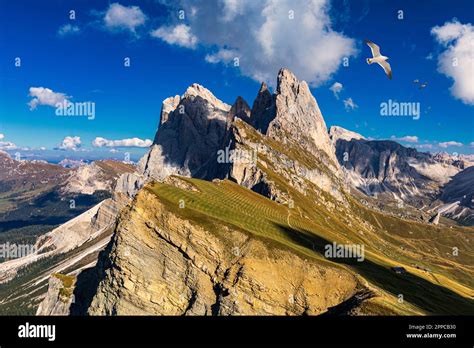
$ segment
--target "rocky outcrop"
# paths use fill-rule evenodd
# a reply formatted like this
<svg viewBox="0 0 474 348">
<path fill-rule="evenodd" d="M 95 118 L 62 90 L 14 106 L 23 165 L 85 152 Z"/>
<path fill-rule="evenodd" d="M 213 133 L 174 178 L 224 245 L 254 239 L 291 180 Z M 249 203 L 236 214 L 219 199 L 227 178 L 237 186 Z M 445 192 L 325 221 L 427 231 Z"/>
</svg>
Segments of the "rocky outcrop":
<svg viewBox="0 0 474 348">
<path fill-rule="evenodd" d="M 345 178 L 349 185 L 354 187 L 366 194 L 382 198 L 381 202 L 403 202 L 419 208 L 425 208 L 426 213 L 432 214 L 435 210 L 464 224 L 472 224 L 474 217 L 469 207 L 471 195 L 466 190 L 456 193 L 458 188 L 470 187 L 468 182 L 474 175 L 464 175 L 460 168 L 466 165 L 466 161 L 436 154 L 419 152 L 415 149 L 406 147 L 396 142 L 387 140 L 368 140 L 353 132 L 337 127 L 331 127 L 330 135 L 336 146 L 336 153 L 339 163 L 345 170 Z M 469 173 L 470 167 L 463 171 Z"/>
<path fill-rule="evenodd" d="M 434 202 L 435 209 L 444 216 L 454 219 L 465 225 L 474 225 L 474 167 L 468 167 L 454 176 L 452 178 L 446 185 L 442 187 L 440 197 L 439 195 L 438 200 Z"/>
<path fill-rule="evenodd" d="M 74 300 L 73 292 L 75 281 L 75 277 L 61 274 L 53 274 L 49 279 L 48 290 L 43 300 L 40 304 L 35 315 L 42 316 L 54 316 L 69 315 L 70 311 L 70 307 Z"/>
<path fill-rule="evenodd" d="M 216 169 L 216 157 L 218 149 L 222 148 L 222 143 L 225 136 L 227 119 L 232 108 L 218 99 L 207 89 L 197 84 L 193 84 L 186 91 L 182 97 L 177 96 L 166 99 L 163 103 L 161 115 L 161 122 L 153 144 L 148 152 L 139 162 L 136 173 L 125 175 L 118 182 L 116 191 L 126 193 L 133 196 L 137 191 L 148 179 L 162 180 L 170 175 L 176 175 L 208 178 Z M 233 110 L 242 113 L 243 109 Z"/>
<path fill-rule="evenodd" d="M 274 103 L 274 99 L 267 86 L 265 83 L 262 83 L 261 87 L 253 104 L 251 112 L 250 120 L 249 124 L 253 126 L 257 130 L 261 132 L 262 134 L 266 134 L 270 123 L 275 117 Z"/>
<path fill-rule="evenodd" d="M 432 180 L 415 169 L 414 163 L 426 162 L 430 160 L 428 154 L 419 153 L 414 149 L 405 147 L 393 141 L 373 141 L 352 139 L 348 141 L 340 138 L 337 142 L 336 152 L 339 162 L 347 171 L 349 178 L 353 185 L 365 193 L 371 195 L 385 192 L 390 194 L 399 199 L 408 200 L 412 198 L 422 197 L 426 198 L 433 197 L 436 193 L 437 184 Z"/>
<path fill-rule="evenodd" d="M 434 215 L 434 216 L 429 219 L 429 222 L 434 225 L 438 225 L 439 223 L 440 218 L 440 214 L 438 211 L 438 213 Z"/>
<path fill-rule="evenodd" d="M 335 156 L 335 148 L 330 140 L 324 119 L 317 103 L 305 81 L 300 81 L 287 69 L 281 69 L 278 75 L 276 95 L 275 96 L 275 118 L 272 120 L 266 133 L 270 137 L 275 138 L 284 143 L 293 140 L 310 152 L 317 156 L 322 153 L 326 155 L 329 160 L 328 165 L 337 168 L 337 160 Z"/>
<path fill-rule="evenodd" d="M 99 207 L 95 215 L 92 217 L 90 225 L 93 230 L 98 231 L 104 230 L 114 225 L 117 217 L 120 211 L 129 203 L 129 199 L 126 195 L 116 192 L 111 199 L 105 200 Z"/>
<path fill-rule="evenodd" d="M 239 96 L 234 103 L 231 108 L 228 114 L 227 119 L 227 128 L 230 127 L 231 123 L 235 120 L 236 117 L 241 119 L 248 123 L 250 123 L 250 117 L 251 111 L 249 106 L 245 100 L 241 97 Z"/>
<path fill-rule="evenodd" d="M 357 281 L 350 273 L 306 259 L 282 247 L 270 247 L 264 242 L 237 230 L 222 226 L 217 226 L 210 230 L 194 222 L 181 218 L 167 209 L 155 194 L 143 188 L 137 195 L 132 206 L 121 215 L 112 243 L 99 261 L 97 272 L 101 280 L 88 311 L 92 315 L 288 315 L 319 314 L 350 297 L 356 292 Z"/>
<path fill-rule="evenodd" d="M 347 141 L 349 141 L 353 139 L 357 140 L 366 139 L 362 135 L 357 133 L 338 126 L 331 126 L 329 130 L 329 134 L 330 138 L 334 145 L 336 145 L 338 140 L 341 139 Z"/>
<path fill-rule="evenodd" d="M 61 190 L 62 194 L 78 194 L 76 193 L 92 195 L 97 191 L 107 191 L 111 192 L 116 184 L 117 180 L 122 174 L 129 173 L 133 173 L 135 170 L 134 166 L 130 164 L 117 161 L 106 160 L 104 161 L 97 161 L 90 164 L 84 164 L 75 169 L 72 175 L 67 180 Z"/>
<path fill-rule="evenodd" d="M 269 177 L 275 172 L 304 194 L 308 186 L 306 180 L 316 185 L 321 189 L 330 193 L 339 199 L 343 199 L 339 179 L 340 172 L 335 153 L 335 148 L 329 137 L 325 123 L 318 106 L 307 85 L 304 81 L 299 81 L 288 69 L 282 69 L 278 76 L 276 93 L 272 95 L 263 83 L 253 104 L 247 128 L 235 120 L 231 125 L 224 142 L 229 150 L 239 154 L 248 154 L 243 160 L 235 160 L 229 164 L 220 166 L 220 178 L 231 178 L 240 184 L 275 200 L 285 202 L 290 198 L 283 190 L 279 189 Z M 245 116 L 240 118 L 245 121 Z"/>
</svg>

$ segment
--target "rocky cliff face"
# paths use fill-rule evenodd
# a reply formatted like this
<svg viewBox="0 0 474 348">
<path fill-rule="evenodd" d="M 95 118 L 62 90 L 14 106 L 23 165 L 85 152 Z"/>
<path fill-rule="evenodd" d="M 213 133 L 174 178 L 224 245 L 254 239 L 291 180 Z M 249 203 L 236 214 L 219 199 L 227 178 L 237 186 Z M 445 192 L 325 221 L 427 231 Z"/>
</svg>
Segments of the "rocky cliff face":
<svg viewBox="0 0 474 348">
<path fill-rule="evenodd" d="M 274 97 L 275 103 L 275 117 L 270 123 L 266 134 L 271 137 L 283 142 L 294 141 L 316 156 L 321 156 L 321 153 L 325 154 L 329 160 L 326 164 L 337 170 L 337 161 L 335 155 L 335 148 L 330 140 L 324 119 L 317 103 L 305 81 L 299 81 L 288 69 L 281 69 L 278 75 L 276 96 Z"/>
<path fill-rule="evenodd" d="M 430 162 L 429 154 L 418 153 L 415 149 L 407 148 L 393 141 L 372 141 L 351 139 L 350 141 L 339 139 L 336 146 L 336 154 L 341 165 L 347 169 L 349 177 L 353 184 L 365 193 L 371 195 L 379 193 L 388 193 L 392 195 L 397 199 L 408 199 L 414 197 L 421 197 L 427 195 L 435 196 L 438 184 L 427 176 L 419 172 L 415 167 L 417 163 Z"/>
<path fill-rule="evenodd" d="M 230 127 L 231 123 L 237 118 L 241 119 L 248 123 L 252 122 L 251 121 L 250 114 L 251 116 L 251 110 L 249 106 L 245 100 L 241 97 L 239 96 L 234 103 L 231 108 L 228 114 L 227 119 L 227 127 Z"/>
<path fill-rule="evenodd" d="M 251 112 L 250 120 L 249 124 L 253 126 L 257 130 L 261 132 L 262 134 L 266 134 L 270 123 L 275 117 L 275 111 L 274 98 L 268 89 L 267 85 L 263 82 L 253 104 Z"/>
<path fill-rule="evenodd" d="M 336 154 L 339 162 L 345 170 L 345 175 L 347 182 L 369 196 L 380 196 L 419 207 L 430 216 L 438 216 L 437 221 L 439 221 L 439 214 L 457 221 L 463 224 L 472 225 L 474 221 L 473 215 L 472 190 L 474 175 L 469 158 L 460 156 L 452 156 L 440 153 L 436 154 L 422 153 L 412 148 L 408 148 L 392 141 L 371 141 L 358 134 L 340 127 L 333 126 L 330 130 L 330 136 L 336 147 Z"/>
<path fill-rule="evenodd" d="M 169 98 L 163 102 L 160 125 L 153 144 L 148 152 L 139 162 L 137 170 L 134 174 L 121 176 L 117 184 L 117 190 L 133 196 L 143 185 L 148 179 L 162 180 L 170 175 L 177 175 L 197 177 L 207 177 L 215 170 L 217 150 L 221 148 L 226 131 L 226 124 L 229 113 L 236 112 L 241 113 L 241 109 L 232 111 L 230 106 L 217 99 L 209 90 L 197 84 L 192 84 L 181 97 L 177 96 Z"/>
<path fill-rule="evenodd" d="M 467 225 L 474 225 L 474 167 L 468 167 L 454 176 L 446 185 L 442 187 L 441 193 L 437 201 L 432 205 L 435 207 L 431 210 L 437 211 L 445 216 L 456 220 Z"/>
<path fill-rule="evenodd" d="M 284 249 L 273 247 L 236 229 L 216 225 L 212 231 L 194 222 L 183 219 L 166 208 L 157 196 L 143 188 L 137 195 L 132 206 L 122 214 L 108 253 L 103 255 L 97 271 L 101 280 L 88 311 L 91 315 L 262 315 L 297 315 L 322 313 L 353 295 L 356 291 L 358 281 L 350 274 L 335 268 L 323 266 Z"/>
<path fill-rule="evenodd" d="M 340 173 L 339 166 L 335 154 L 335 148 L 329 137 L 325 123 L 316 101 L 304 81 L 299 81 L 288 69 L 281 69 L 278 75 L 276 93 L 272 95 L 265 84 L 262 85 L 253 104 L 250 117 L 240 118 L 252 127 L 248 127 L 239 122 L 233 122 L 227 134 L 225 143 L 227 147 L 239 154 L 246 154 L 254 160 L 241 160 L 234 161 L 226 166 L 221 166 L 220 177 L 232 178 L 239 184 L 277 200 L 283 202 L 289 199 L 287 194 L 276 186 L 270 177 L 274 174 L 284 177 L 289 183 L 300 191 L 305 192 L 307 185 L 306 180 L 316 185 L 321 189 L 342 199 L 339 179 Z"/>
<path fill-rule="evenodd" d="M 59 274 L 54 274 L 49 278 L 48 291 L 44 299 L 39 306 L 35 315 L 43 316 L 58 315 L 69 315 L 70 311 L 70 307 L 73 302 L 73 290 L 75 281 L 75 277 Z"/>
<path fill-rule="evenodd" d="M 108 160 L 96 161 L 90 164 L 85 164 L 75 169 L 70 177 L 66 181 L 60 192 L 64 194 L 76 193 L 87 194 L 93 194 L 97 191 L 113 191 L 113 190 L 118 178 L 123 174 L 128 173 L 132 173 L 136 170 L 133 165 L 121 162 Z"/>
</svg>

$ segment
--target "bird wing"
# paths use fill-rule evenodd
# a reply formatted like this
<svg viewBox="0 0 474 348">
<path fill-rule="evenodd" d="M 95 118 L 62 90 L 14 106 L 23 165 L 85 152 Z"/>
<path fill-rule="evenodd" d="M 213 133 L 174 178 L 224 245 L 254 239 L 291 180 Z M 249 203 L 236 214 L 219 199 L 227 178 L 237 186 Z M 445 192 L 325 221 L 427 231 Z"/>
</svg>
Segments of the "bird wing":
<svg viewBox="0 0 474 348">
<path fill-rule="evenodd" d="M 374 43 L 370 41 L 366 40 L 365 39 L 365 43 L 370 47 L 373 57 L 376 57 L 381 55 L 380 52 L 380 47 Z"/>
<path fill-rule="evenodd" d="M 381 61 L 383 62 L 378 62 L 378 63 L 384 70 L 389 79 L 392 79 L 392 71 L 389 63 L 385 61 Z"/>
</svg>

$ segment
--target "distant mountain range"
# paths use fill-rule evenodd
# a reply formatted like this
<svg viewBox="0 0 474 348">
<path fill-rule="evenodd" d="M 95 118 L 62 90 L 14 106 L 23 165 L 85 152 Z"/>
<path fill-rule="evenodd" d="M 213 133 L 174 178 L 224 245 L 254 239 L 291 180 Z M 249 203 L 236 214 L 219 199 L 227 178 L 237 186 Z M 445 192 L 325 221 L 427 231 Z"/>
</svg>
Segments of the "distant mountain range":
<svg viewBox="0 0 474 348">
<path fill-rule="evenodd" d="M 358 134 L 339 127 L 327 128 L 321 111 L 306 82 L 300 81 L 286 68 L 278 73 L 276 90 L 273 95 L 263 83 L 251 107 L 239 96 L 233 105 L 223 103 L 204 87 L 193 83 L 182 96 L 169 97 L 163 101 L 159 128 L 153 144 L 134 170 L 97 163 L 77 170 L 64 181 L 59 192 L 89 194 L 110 188 L 105 177 L 118 178 L 112 195 L 81 215 L 37 239 L 38 252 L 28 258 L 0 263 L 0 272 L 8 275 L 0 287 L 0 312 L 25 308 L 38 314 L 101 315 L 393 315 L 474 314 L 473 292 L 472 243 L 472 223 L 472 166 L 468 160 L 418 152 L 392 141 L 369 140 Z M 360 253 L 354 256 L 346 252 L 352 248 Z M 340 245 L 341 256 L 332 250 Z"/>
</svg>

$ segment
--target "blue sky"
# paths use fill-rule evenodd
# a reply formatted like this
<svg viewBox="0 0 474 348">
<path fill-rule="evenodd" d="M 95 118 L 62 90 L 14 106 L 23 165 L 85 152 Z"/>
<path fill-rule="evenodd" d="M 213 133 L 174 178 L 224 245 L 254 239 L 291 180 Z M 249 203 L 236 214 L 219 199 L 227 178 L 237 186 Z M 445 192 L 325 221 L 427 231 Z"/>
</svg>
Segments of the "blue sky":
<svg viewBox="0 0 474 348">
<path fill-rule="evenodd" d="M 130 152 L 137 158 L 147 147 L 121 145 L 147 145 L 147 139 L 153 139 L 158 123 L 162 100 L 169 96 L 183 93 L 190 84 L 196 82 L 211 90 L 219 99 L 231 104 L 239 94 L 251 105 L 262 80 L 274 86 L 279 67 L 286 66 L 309 83 L 328 125 L 339 125 L 375 139 L 399 138 L 403 144 L 434 152 L 438 151 L 474 153 L 474 85 L 474 14 L 472 1 L 312 1 L 308 0 L 267 2 L 218 0 L 190 1 L 145 0 L 141 1 L 20 1 L 0 1 L 0 147 L 14 151 L 40 153 L 39 148 L 46 148 L 48 154 L 56 152 L 79 158 L 103 156 L 121 158 L 123 152 Z M 57 116 L 51 103 L 62 98 L 75 102 L 95 102 L 95 118 Z M 404 116 L 382 117 L 380 104 L 387 101 L 419 103 L 421 111 L 419 120 Z M 393 79 L 389 80 L 379 66 L 365 63 L 371 51 L 364 43 L 365 38 L 377 43 L 393 68 Z M 337 82 L 343 86 L 337 95 L 329 88 Z M 414 79 L 429 83 L 421 90 Z M 123 66 L 127 56 L 130 60 L 130 67 Z M 107 139 L 101 142 L 92 143 L 98 137 Z M 75 19 L 70 18 L 70 10 L 75 10 Z M 457 59 L 456 66 L 452 66 L 453 58 Z"/>
</svg>

